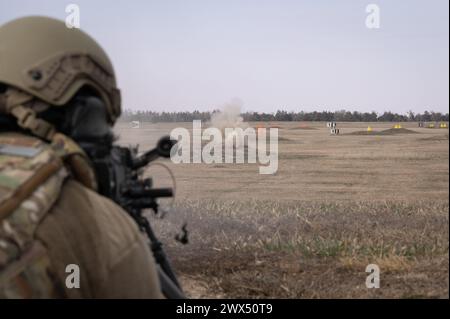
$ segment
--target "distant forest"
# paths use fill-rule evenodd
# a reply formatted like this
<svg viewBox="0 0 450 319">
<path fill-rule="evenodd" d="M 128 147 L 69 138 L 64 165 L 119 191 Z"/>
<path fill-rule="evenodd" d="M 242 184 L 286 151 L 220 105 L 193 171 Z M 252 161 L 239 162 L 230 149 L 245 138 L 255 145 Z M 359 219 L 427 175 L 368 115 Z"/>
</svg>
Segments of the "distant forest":
<svg viewBox="0 0 450 319">
<path fill-rule="evenodd" d="M 416 114 L 410 111 L 406 114 L 400 114 L 389 112 L 380 113 L 372 112 L 351 112 L 343 110 L 332 112 L 328 111 L 316 112 L 289 112 L 280 110 L 275 113 L 268 113 L 250 112 L 242 113 L 241 115 L 245 121 L 318 121 L 361 122 L 412 122 L 421 121 L 426 122 L 449 121 L 449 113 L 444 114 L 437 112 L 432 112 L 426 111 L 421 114 Z M 125 110 L 119 120 L 127 122 L 131 121 L 152 122 L 190 122 L 194 120 L 199 120 L 206 121 L 210 120 L 212 114 L 220 111 L 206 112 L 195 111 L 191 112 L 167 112 L 137 111 Z"/>
</svg>

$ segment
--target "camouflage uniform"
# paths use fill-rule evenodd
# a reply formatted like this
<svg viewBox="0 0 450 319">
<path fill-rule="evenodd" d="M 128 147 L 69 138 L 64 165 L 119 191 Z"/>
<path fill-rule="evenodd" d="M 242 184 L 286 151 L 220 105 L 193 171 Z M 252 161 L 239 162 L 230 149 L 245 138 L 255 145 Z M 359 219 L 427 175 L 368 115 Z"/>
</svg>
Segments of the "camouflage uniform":
<svg viewBox="0 0 450 319">
<path fill-rule="evenodd" d="M 47 18 L 36 17 L 21 19 L 0 27 L 0 83 L 6 84 L 11 89 L 5 94 L 0 93 L 0 113 L 16 118 L 21 132 L 0 132 L 0 298 L 162 298 L 156 270 L 156 265 L 144 237 L 133 220 L 115 203 L 97 194 L 95 176 L 83 151 L 69 137 L 57 132 L 52 124 L 39 118 L 39 102 L 54 107 L 63 107 L 83 85 L 87 85 L 96 90 L 106 105 L 111 125 L 120 113 L 120 94 L 115 85 L 114 72 L 107 56 L 96 42 L 80 31 L 67 29 L 62 22 Z M 79 266 L 80 288 L 70 288 L 66 283 L 68 265 Z M 10 51 L 23 45 L 22 53 Z"/>
</svg>

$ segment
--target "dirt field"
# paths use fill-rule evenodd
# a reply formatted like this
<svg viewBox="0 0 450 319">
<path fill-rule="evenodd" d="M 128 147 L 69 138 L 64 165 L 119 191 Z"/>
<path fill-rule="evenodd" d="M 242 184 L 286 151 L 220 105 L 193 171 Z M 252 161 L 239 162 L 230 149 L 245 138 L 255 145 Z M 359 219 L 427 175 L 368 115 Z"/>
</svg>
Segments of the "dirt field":
<svg viewBox="0 0 450 319">
<path fill-rule="evenodd" d="M 152 219 L 152 223 L 163 241 L 189 296 L 194 297 L 220 297 L 335 298 L 448 298 L 449 274 L 449 130 L 418 128 L 416 122 L 403 125 L 404 130 L 384 131 L 392 127 L 392 123 L 338 123 L 341 135 L 331 137 L 325 123 L 290 122 L 286 123 L 262 123 L 266 126 L 279 126 L 279 167 L 276 175 L 259 175 L 258 164 L 174 164 L 168 160 L 164 161 L 174 172 L 177 182 L 177 196 L 174 206 L 164 219 Z M 138 129 L 131 129 L 128 124 L 120 123 L 116 130 L 122 145 L 139 144 L 142 150 L 153 147 L 160 136 L 167 134 L 176 126 L 191 127 L 191 123 L 178 123 L 144 124 Z M 381 272 L 380 289 L 367 289 L 365 285 L 367 264 L 378 264 Z M 190 231 L 190 243 L 184 247 L 173 239 L 185 220 Z M 376 134 L 364 134 L 369 124 Z M 168 182 L 168 178 L 160 178 L 161 186 Z"/>
</svg>

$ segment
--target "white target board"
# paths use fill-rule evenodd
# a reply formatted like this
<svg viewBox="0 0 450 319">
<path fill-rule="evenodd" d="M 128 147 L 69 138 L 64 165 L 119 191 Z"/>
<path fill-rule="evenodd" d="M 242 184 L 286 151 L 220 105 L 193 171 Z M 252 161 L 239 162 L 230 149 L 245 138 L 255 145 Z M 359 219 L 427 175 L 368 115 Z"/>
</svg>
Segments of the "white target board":
<svg viewBox="0 0 450 319">
<path fill-rule="evenodd" d="M 335 128 L 334 128 L 330 130 L 331 135 L 339 135 L 340 131 L 339 129 Z"/>
<path fill-rule="evenodd" d="M 335 128 L 336 126 L 336 122 L 328 122 L 327 125 L 328 128 Z"/>
<path fill-rule="evenodd" d="M 140 122 L 138 121 L 131 121 L 130 123 L 130 127 L 136 129 L 140 128 Z"/>
</svg>

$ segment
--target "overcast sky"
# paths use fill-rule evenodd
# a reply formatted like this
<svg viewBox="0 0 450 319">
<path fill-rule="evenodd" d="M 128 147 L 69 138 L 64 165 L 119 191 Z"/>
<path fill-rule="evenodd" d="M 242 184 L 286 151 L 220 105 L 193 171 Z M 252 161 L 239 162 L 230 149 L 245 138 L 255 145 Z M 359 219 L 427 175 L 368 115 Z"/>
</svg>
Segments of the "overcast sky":
<svg viewBox="0 0 450 319">
<path fill-rule="evenodd" d="M 249 0 L 121 1 L 46 1 L 0 0 L 0 24 L 21 16 L 37 14 L 66 19 L 65 6 L 71 3 L 78 4 L 81 10 L 81 28 L 100 42 L 112 59 L 123 96 L 124 108 L 174 111 L 181 110 L 212 110 L 235 98 L 244 101 L 244 111 L 259 111 L 272 112 L 280 109 L 300 111 L 348 109 L 352 110 L 381 112 L 388 110 L 398 112 L 431 110 L 449 112 L 449 2 L 445 0 L 413 0 L 379 1 L 342 0 L 328 1 Z M 376 3 L 380 8 L 380 29 L 367 29 L 366 24 L 366 5 Z"/>
</svg>

